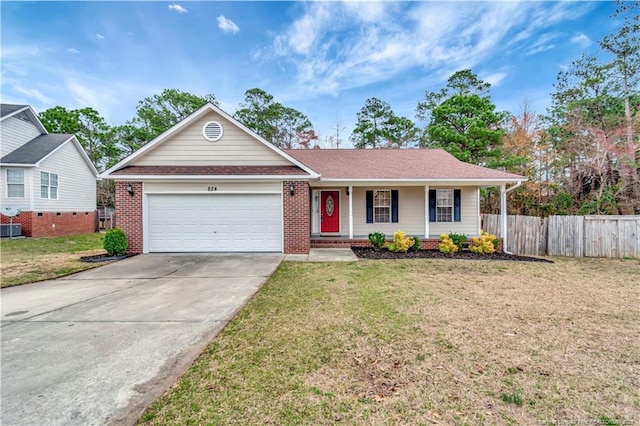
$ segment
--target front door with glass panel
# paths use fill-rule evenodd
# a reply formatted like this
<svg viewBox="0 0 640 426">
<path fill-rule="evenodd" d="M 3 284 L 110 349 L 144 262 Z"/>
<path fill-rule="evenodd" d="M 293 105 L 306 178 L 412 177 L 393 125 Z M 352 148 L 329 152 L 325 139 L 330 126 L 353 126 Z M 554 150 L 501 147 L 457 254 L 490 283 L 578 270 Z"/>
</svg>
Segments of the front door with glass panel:
<svg viewBox="0 0 640 426">
<path fill-rule="evenodd" d="M 339 205 L 339 191 L 321 191 L 320 208 L 320 231 L 323 233 L 334 233 L 340 232 Z"/>
</svg>

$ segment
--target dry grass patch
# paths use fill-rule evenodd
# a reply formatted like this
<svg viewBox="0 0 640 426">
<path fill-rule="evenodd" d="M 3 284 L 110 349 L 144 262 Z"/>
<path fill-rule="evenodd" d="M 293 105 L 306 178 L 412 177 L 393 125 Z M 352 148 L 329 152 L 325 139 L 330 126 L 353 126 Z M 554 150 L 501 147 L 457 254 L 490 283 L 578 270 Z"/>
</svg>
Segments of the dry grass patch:
<svg viewBox="0 0 640 426">
<path fill-rule="evenodd" d="M 92 268 L 102 264 L 83 263 L 78 259 L 82 256 L 104 253 L 102 246 L 102 234 L 97 233 L 83 235 L 47 238 L 31 238 L 0 241 L 0 272 L 2 276 L 1 285 L 5 287 L 53 278 Z"/>
<path fill-rule="evenodd" d="M 640 261 L 557 259 L 555 264 L 471 261 L 367 261 L 348 264 L 284 263 L 245 309 L 234 319 L 175 386 L 143 415 L 139 423 L 153 425 L 178 424 L 471 424 L 541 424 L 640 421 L 640 308 Z"/>
</svg>

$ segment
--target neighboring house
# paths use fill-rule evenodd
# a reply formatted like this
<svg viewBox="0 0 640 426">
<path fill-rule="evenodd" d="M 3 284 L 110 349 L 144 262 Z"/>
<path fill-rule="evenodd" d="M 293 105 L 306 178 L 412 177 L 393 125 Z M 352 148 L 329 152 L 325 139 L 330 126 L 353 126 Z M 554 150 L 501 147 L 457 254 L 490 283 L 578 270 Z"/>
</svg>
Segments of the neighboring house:
<svg viewBox="0 0 640 426">
<path fill-rule="evenodd" d="M 22 227 L 22 234 L 28 237 L 54 236 L 92 232 L 96 230 L 96 181 L 98 173 L 74 135 L 66 134 L 49 134 L 29 105 L 0 104 L 0 200 L 3 207 L 15 207 L 20 209 L 20 214 L 12 220 L 14 224 L 20 223 Z M 1 215 L 3 225 L 10 222 L 9 216 Z"/>
<path fill-rule="evenodd" d="M 311 247 L 339 247 L 368 244 L 367 235 L 373 231 L 383 231 L 390 237 L 397 229 L 421 237 L 423 247 L 436 248 L 439 234 L 453 232 L 476 236 L 480 231 L 480 187 L 498 187 L 502 189 L 503 212 L 506 226 L 506 185 L 524 182 L 525 177 L 460 162 L 443 150 L 410 149 L 402 150 L 280 150 L 213 105 L 208 104 L 102 174 L 102 178 L 116 180 L 116 223 L 125 230 L 129 239 L 129 252 L 266 252 L 307 253 Z"/>
</svg>

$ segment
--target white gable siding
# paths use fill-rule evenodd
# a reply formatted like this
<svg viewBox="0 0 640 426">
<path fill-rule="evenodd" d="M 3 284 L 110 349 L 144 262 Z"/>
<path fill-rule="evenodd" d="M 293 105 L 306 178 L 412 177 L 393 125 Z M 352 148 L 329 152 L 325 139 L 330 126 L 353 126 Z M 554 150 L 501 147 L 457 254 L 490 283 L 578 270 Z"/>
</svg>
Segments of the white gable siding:
<svg viewBox="0 0 640 426">
<path fill-rule="evenodd" d="M 39 168 L 34 169 L 34 211 L 54 211 L 58 212 L 69 211 L 92 211 L 96 209 L 96 179 L 83 157 L 74 144 L 70 140 L 41 163 Z M 58 200 L 40 199 L 40 171 L 58 174 Z"/>
<path fill-rule="evenodd" d="M 2 167 L 0 168 L 0 204 L 3 206 L 9 206 L 16 207 L 22 210 L 26 211 L 30 210 L 30 190 L 31 172 L 33 168 Z M 22 169 L 24 172 L 24 198 L 7 198 L 7 169 Z"/>
<path fill-rule="evenodd" d="M 20 119 L 16 117 L 11 117 L 0 122 L 0 157 L 3 157 L 41 134 L 38 128 L 32 123 Z"/>
<path fill-rule="evenodd" d="M 194 122 L 131 163 L 133 165 L 172 165 L 179 166 L 203 165 L 220 166 L 224 165 L 233 166 L 284 165 L 291 165 L 291 163 L 237 127 L 232 123 L 214 112 L 210 112 Z M 224 133 L 221 139 L 215 143 L 205 139 L 202 133 L 203 126 L 210 121 L 216 121 L 224 127 Z"/>
</svg>

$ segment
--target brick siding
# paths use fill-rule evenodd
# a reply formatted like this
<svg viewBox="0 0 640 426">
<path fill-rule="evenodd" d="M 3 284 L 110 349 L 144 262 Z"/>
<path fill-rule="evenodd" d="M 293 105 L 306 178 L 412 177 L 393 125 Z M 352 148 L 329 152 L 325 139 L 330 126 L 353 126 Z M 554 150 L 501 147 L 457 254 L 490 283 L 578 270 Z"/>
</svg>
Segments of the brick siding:
<svg viewBox="0 0 640 426">
<path fill-rule="evenodd" d="M 27 237 L 50 237 L 97 232 L 97 211 L 57 212 L 38 212 L 24 211 L 12 219 L 14 224 L 21 224 L 22 234 Z M 1 224 L 10 224 L 10 218 L 1 214 Z"/>
<path fill-rule="evenodd" d="M 142 182 L 131 182 L 133 190 L 133 196 L 126 190 L 127 182 L 116 182 L 115 204 L 116 220 L 116 226 L 120 228 L 125 232 L 128 242 L 127 254 L 138 254 L 143 252 L 143 231 L 142 208 Z"/>
<path fill-rule="evenodd" d="M 310 188 L 308 182 L 302 181 L 283 181 L 283 188 L 284 236 L 284 253 L 301 253 L 305 254 L 309 252 L 311 240 L 310 225 Z M 290 192 L 290 185 L 294 184 L 294 196 Z"/>
</svg>

